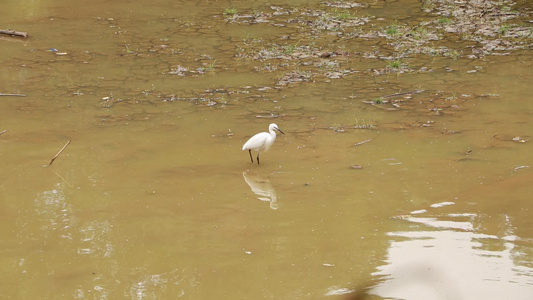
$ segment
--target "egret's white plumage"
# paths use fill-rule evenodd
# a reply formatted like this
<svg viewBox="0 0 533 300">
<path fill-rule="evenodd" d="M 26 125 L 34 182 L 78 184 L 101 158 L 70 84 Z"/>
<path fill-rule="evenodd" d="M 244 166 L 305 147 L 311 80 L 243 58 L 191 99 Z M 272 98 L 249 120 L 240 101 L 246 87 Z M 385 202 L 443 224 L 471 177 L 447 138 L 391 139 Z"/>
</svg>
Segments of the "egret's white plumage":
<svg viewBox="0 0 533 300">
<path fill-rule="evenodd" d="M 276 134 L 275 129 L 283 134 L 284 134 L 278 127 L 276 124 L 273 123 L 269 125 L 269 132 L 262 132 L 255 135 L 250 138 L 243 146 L 242 150 L 249 150 L 250 157 L 253 164 L 253 160 L 252 156 L 251 151 L 254 150 L 258 151 L 257 161 L 259 165 L 259 155 L 261 151 L 267 151 L 271 147 L 274 142 L 276 138 Z"/>
</svg>

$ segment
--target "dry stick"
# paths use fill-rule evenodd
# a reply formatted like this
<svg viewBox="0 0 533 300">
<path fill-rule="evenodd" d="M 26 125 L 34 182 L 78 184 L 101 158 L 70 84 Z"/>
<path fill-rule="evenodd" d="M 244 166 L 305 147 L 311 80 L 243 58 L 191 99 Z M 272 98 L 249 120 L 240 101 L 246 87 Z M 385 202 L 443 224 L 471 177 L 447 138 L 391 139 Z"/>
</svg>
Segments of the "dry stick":
<svg viewBox="0 0 533 300">
<path fill-rule="evenodd" d="M 256 115 L 256 118 L 276 118 L 280 117 L 280 115 L 272 114 L 270 115 Z"/>
<path fill-rule="evenodd" d="M 0 136 L 1 135 L 5 133 L 9 131 L 8 130 L 4 130 L 0 132 Z"/>
<path fill-rule="evenodd" d="M 0 34 L 4 34 L 14 36 L 26 37 L 25 38 L 29 37 L 28 33 L 24 32 L 17 31 L 8 29 L 4 30 L 0 30 Z"/>
<path fill-rule="evenodd" d="M 52 166 L 51 165 L 58 156 L 63 152 L 66 147 L 70 144 L 71 140 L 69 140 L 63 147 L 52 159 L 48 166 Z"/>
<path fill-rule="evenodd" d="M 0 96 L 15 96 L 24 97 L 28 95 L 25 94 L 20 94 L 4 93 L 0 93 Z"/>
<path fill-rule="evenodd" d="M 382 98 L 390 98 L 404 95 L 411 94 L 415 94 L 423 92 L 423 90 L 413 90 L 415 91 L 411 91 L 398 93 L 382 96 Z"/>
<path fill-rule="evenodd" d="M 372 139 L 364 140 L 366 141 L 359 142 L 355 144 L 354 145 L 354 146 L 358 146 L 364 144 L 373 140 L 373 137 Z"/>
</svg>

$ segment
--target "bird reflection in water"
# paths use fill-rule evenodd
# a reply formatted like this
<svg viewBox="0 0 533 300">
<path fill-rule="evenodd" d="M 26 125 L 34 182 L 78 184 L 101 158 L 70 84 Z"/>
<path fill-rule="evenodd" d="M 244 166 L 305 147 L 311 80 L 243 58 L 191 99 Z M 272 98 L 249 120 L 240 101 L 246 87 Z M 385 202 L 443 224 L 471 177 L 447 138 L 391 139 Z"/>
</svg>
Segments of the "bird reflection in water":
<svg viewBox="0 0 533 300">
<path fill-rule="evenodd" d="M 253 193 L 257 195 L 259 200 L 264 201 L 269 201 L 271 209 L 275 210 L 279 208 L 279 204 L 277 202 L 277 196 L 275 191 L 269 179 L 266 179 L 257 174 L 251 174 L 245 171 L 243 174 L 244 179 L 251 189 Z"/>
</svg>

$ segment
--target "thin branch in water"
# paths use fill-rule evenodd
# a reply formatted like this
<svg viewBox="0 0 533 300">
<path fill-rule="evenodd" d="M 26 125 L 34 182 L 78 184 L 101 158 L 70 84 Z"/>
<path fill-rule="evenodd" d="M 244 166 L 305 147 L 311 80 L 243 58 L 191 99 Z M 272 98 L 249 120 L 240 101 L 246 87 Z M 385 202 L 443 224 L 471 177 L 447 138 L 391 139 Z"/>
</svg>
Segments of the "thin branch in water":
<svg viewBox="0 0 533 300">
<path fill-rule="evenodd" d="M 5 30 L 0 30 L 0 34 L 4 34 L 12 36 L 16 36 L 25 37 L 25 38 L 29 37 L 28 33 L 24 32 L 18 31 L 7 29 Z"/>
<path fill-rule="evenodd" d="M 256 115 L 256 118 L 278 118 L 281 116 L 276 114 L 271 114 L 269 115 Z"/>
<path fill-rule="evenodd" d="M 25 94 L 21 94 L 5 93 L 0 93 L 0 96 L 13 96 L 24 97 L 28 96 Z"/>
<path fill-rule="evenodd" d="M 52 159 L 48 166 L 51 166 L 55 159 L 64 151 L 66 147 L 70 144 L 71 140 L 69 140 L 63 147 Z"/>
<path fill-rule="evenodd" d="M 354 145 L 354 146 L 358 146 L 364 144 L 373 140 L 373 137 L 372 139 L 364 140 L 366 141 L 359 142 L 355 144 Z"/>
<path fill-rule="evenodd" d="M 404 92 L 392 94 L 386 95 L 381 97 L 384 98 L 390 98 L 400 96 L 412 94 L 415 94 L 423 92 L 423 90 L 414 90 L 412 91 Z"/>
<path fill-rule="evenodd" d="M 0 132 L 0 136 L 1 135 L 8 132 L 10 130 L 4 130 Z"/>
</svg>

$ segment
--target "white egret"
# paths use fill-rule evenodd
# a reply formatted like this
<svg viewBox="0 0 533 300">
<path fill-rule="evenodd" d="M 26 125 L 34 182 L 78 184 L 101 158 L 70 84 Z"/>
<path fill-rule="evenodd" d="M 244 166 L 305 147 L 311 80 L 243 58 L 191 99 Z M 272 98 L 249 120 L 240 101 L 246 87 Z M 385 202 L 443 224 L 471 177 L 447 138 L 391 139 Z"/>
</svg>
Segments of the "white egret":
<svg viewBox="0 0 533 300">
<path fill-rule="evenodd" d="M 283 134 L 285 134 L 278 127 L 276 124 L 273 123 L 269 125 L 269 132 L 262 132 L 255 135 L 250 138 L 243 146 L 242 150 L 248 150 L 250 155 L 251 161 L 253 164 L 253 160 L 251 151 L 254 150 L 258 151 L 257 156 L 257 161 L 258 165 L 260 164 L 259 157 L 261 151 L 267 151 L 271 147 L 274 142 L 276 138 L 276 134 L 275 129 Z"/>
</svg>

